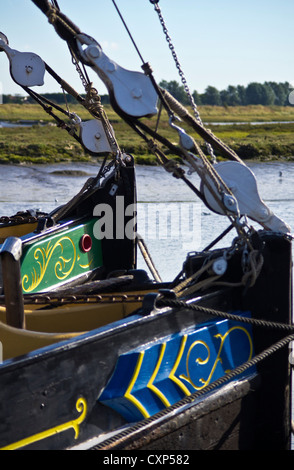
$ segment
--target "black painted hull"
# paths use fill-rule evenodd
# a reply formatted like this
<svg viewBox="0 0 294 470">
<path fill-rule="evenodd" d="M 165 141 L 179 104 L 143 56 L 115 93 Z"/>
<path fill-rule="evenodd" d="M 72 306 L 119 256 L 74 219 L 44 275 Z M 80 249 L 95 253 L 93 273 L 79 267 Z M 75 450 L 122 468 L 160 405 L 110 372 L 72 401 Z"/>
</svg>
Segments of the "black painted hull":
<svg viewBox="0 0 294 470">
<path fill-rule="evenodd" d="M 120 449 L 246 449 L 285 449 L 289 447 L 290 426 L 289 369 L 288 348 L 283 348 L 252 369 L 239 380 L 229 382 L 194 401 L 189 397 L 174 404 L 170 414 L 168 408 L 137 423 L 127 423 L 119 413 L 98 399 L 112 377 L 119 357 L 144 346 L 159 342 L 182 332 L 195 330 L 200 325 L 212 319 L 210 315 L 186 308 L 166 309 L 156 315 L 136 315 L 62 343 L 4 362 L 0 367 L 0 447 L 16 449 L 69 449 L 73 448 Z M 245 294 L 240 290 L 221 290 L 197 300 L 201 305 L 224 311 L 238 308 L 251 310 L 253 318 L 290 323 L 291 307 L 291 243 L 283 237 L 269 235 L 266 239 L 265 260 L 263 271 L 254 287 Z M 285 332 L 253 326 L 252 332 L 255 354 L 259 354 L 278 340 L 286 336 Z M 116 431 L 118 436 L 109 438 L 109 433 Z"/>
</svg>

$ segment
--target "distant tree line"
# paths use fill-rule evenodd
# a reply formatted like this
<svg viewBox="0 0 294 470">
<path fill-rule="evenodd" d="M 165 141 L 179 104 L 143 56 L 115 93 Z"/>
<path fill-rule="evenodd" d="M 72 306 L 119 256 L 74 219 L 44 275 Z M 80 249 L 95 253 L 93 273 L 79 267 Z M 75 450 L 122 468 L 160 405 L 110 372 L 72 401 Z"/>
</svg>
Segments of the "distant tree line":
<svg viewBox="0 0 294 470">
<path fill-rule="evenodd" d="M 270 105 L 286 106 L 290 104 L 288 98 L 292 88 L 289 82 L 280 83 L 272 82 L 257 83 L 253 82 L 245 86 L 240 85 L 234 86 L 230 85 L 224 90 L 219 91 L 218 89 L 212 86 L 208 86 L 202 95 L 195 90 L 192 94 L 196 105 L 236 106 L 257 105 L 272 106 Z M 178 101 L 185 105 L 189 105 L 190 102 L 183 85 L 174 80 L 170 81 L 162 80 L 159 85 L 170 92 Z M 61 105 L 65 104 L 65 100 L 69 103 L 76 103 L 76 100 L 70 95 L 59 93 L 46 93 L 42 95 L 53 102 Z M 31 97 L 24 97 L 20 95 L 3 95 L 3 103 L 34 103 Z M 101 95 L 102 104 L 109 104 L 109 95 Z"/>
<path fill-rule="evenodd" d="M 240 85 L 236 86 L 229 85 L 227 89 L 219 91 L 218 89 L 212 86 L 208 86 L 203 94 L 199 94 L 196 90 L 192 93 L 194 100 L 197 105 L 235 106 L 258 105 L 270 106 L 272 105 L 285 106 L 290 104 L 288 99 L 291 89 L 291 85 L 287 82 L 282 83 L 270 82 L 261 83 L 253 82 L 244 87 Z M 161 87 L 168 90 L 175 98 L 183 104 L 190 104 L 186 93 L 184 87 L 176 81 L 166 81 L 164 80 L 159 83 Z"/>
</svg>

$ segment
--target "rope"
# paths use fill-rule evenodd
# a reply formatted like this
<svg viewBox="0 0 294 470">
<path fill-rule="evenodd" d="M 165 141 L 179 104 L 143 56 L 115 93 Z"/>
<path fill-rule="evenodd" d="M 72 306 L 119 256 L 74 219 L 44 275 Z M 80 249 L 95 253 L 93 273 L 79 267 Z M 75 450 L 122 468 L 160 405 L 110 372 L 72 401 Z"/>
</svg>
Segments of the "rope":
<svg viewBox="0 0 294 470">
<path fill-rule="evenodd" d="M 57 122 L 57 126 L 61 128 L 66 130 L 78 143 L 84 147 L 82 142 L 80 138 L 76 133 L 76 123 L 73 122 L 73 115 L 56 104 L 44 97 L 40 95 L 36 92 L 25 86 L 21 86 L 26 92 L 28 94 L 42 107 L 44 111 L 48 114 Z M 71 120 L 70 124 L 67 124 L 64 120 L 60 119 L 57 115 L 53 113 L 52 108 L 53 108 L 69 117 Z M 91 153 L 90 151 L 87 152 Z"/>
<path fill-rule="evenodd" d="M 264 262 L 264 258 L 263 257 L 258 250 L 252 250 L 249 254 L 249 264 L 251 268 L 248 272 L 243 275 L 242 280 L 242 284 L 251 287 L 255 284 L 256 280 L 260 273 Z"/>
<path fill-rule="evenodd" d="M 162 282 L 162 280 L 157 270 L 150 254 L 144 240 L 143 239 L 138 233 L 136 238 L 139 248 L 144 259 L 147 265 L 155 280 L 156 281 L 160 283 Z"/>
<path fill-rule="evenodd" d="M 197 120 L 202 126 L 202 121 L 191 93 L 177 57 L 176 53 L 167 29 L 159 7 L 157 2 L 151 2 L 155 4 L 155 10 L 159 13 L 160 20 L 167 38 L 168 43 L 180 74 L 186 92 L 190 99 L 193 110 Z M 205 169 L 216 185 L 218 194 L 225 190 L 228 195 L 234 196 L 230 190 L 214 169 L 205 156 L 196 142 L 194 140 L 194 146 L 203 163 Z M 161 101 L 168 113 L 170 117 L 174 115 L 172 111 L 166 102 L 164 92 L 157 85 L 154 80 L 150 71 L 149 70 L 148 74 L 152 80 L 154 86 L 160 96 Z M 139 56 L 144 64 L 145 64 L 144 60 L 135 42 L 117 5 L 115 0 L 112 1 L 130 37 Z M 194 161 L 187 152 L 184 152 L 191 165 L 199 172 L 197 167 L 194 166 Z M 213 159 L 215 159 L 211 145 L 207 143 L 207 147 Z M 221 205 L 224 211 L 227 212 L 227 209 L 215 194 L 216 199 Z M 169 171 L 170 162 L 164 167 Z M 213 188 L 211 188 L 212 195 L 214 193 Z M 155 135 L 153 135 L 153 139 L 155 139 Z M 223 189 L 221 191 L 221 185 Z"/>
<path fill-rule="evenodd" d="M 158 15 L 164 33 L 166 37 L 166 39 L 177 69 L 181 79 L 185 91 L 187 95 L 194 113 L 196 120 L 203 126 L 202 120 L 200 114 L 198 110 L 192 94 L 190 90 L 185 76 L 182 67 L 180 63 L 174 46 L 171 38 L 168 31 L 165 21 L 163 17 L 162 12 L 158 4 L 160 2 L 156 1 L 155 2 L 151 1 L 154 5 L 154 8 Z M 216 163 L 216 158 L 212 147 L 210 143 L 205 142 L 209 154 L 210 154 L 213 163 Z"/>
<path fill-rule="evenodd" d="M 143 64 L 145 63 L 145 62 L 141 54 L 129 29 L 118 7 L 115 1 L 116 0 L 112 0 L 112 2 L 123 24 L 138 54 Z"/>
<path fill-rule="evenodd" d="M 250 360 L 231 371 L 205 387 L 201 390 L 194 393 L 186 397 L 175 404 L 169 407 L 149 418 L 141 421 L 135 425 L 98 445 L 93 447 L 91 450 L 98 450 L 109 449 L 117 447 L 127 446 L 129 441 L 134 446 L 135 441 L 134 434 L 138 433 L 142 430 L 151 432 L 152 427 L 158 427 L 158 420 L 162 421 L 159 425 L 164 426 L 164 419 L 166 423 L 170 415 L 182 408 L 192 403 L 204 395 L 209 393 L 240 375 L 278 351 L 294 340 L 294 326 L 286 324 L 250 318 L 219 311 L 195 305 L 188 304 L 183 301 L 161 298 L 156 301 L 156 307 L 171 307 L 184 308 L 224 318 L 251 324 L 258 326 L 272 328 L 284 331 L 290 331 L 291 334 L 280 340 L 263 351 Z"/>
<path fill-rule="evenodd" d="M 151 433 L 152 427 L 164 426 L 164 424 L 174 412 L 192 403 L 201 397 L 211 392 L 217 388 L 234 379 L 239 375 L 245 372 L 250 368 L 256 365 L 284 347 L 289 343 L 294 340 L 294 334 L 291 334 L 279 341 L 251 359 L 205 387 L 201 390 L 191 394 L 173 405 L 156 414 L 150 418 L 141 421 L 137 424 L 98 445 L 91 448 L 91 450 L 108 450 L 117 446 L 117 445 L 126 447 L 128 443 L 128 437 L 133 449 L 136 441 L 134 435 L 142 430 L 146 433 L 148 428 L 149 433 Z M 158 420 L 162 421 L 158 425 Z"/>
<path fill-rule="evenodd" d="M 206 184 L 226 215 L 235 223 L 236 229 L 241 235 L 243 231 L 238 223 L 239 215 L 238 210 L 236 214 L 237 203 L 232 193 L 222 179 L 214 169 L 195 141 L 194 146 L 196 151 L 199 155 L 204 168 L 200 170 L 192 156 L 183 150 L 180 152 L 175 148 L 176 153 L 188 160 L 195 170 L 199 173 L 202 178 L 205 176 Z M 59 8 L 50 4 L 46 13 L 48 19 L 54 26 L 59 35 L 67 40 L 69 44 L 71 53 L 75 60 L 76 68 L 78 65 L 78 61 L 73 50 L 72 44 L 80 30 L 64 15 L 59 10 Z M 115 0 L 112 1 L 138 52 L 143 63 L 143 69 L 151 80 L 161 100 L 161 102 L 167 111 L 170 117 L 174 116 L 173 112 L 166 100 L 163 92 L 158 86 L 153 76 L 149 64 L 144 63 L 144 61 L 117 6 Z M 93 108 L 97 110 L 106 132 L 107 137 L 113 152 L 120 152 L 111 128 L 104 114 L 101 114 L 101 106 L 97 101 L 86 99 L 86 106 L 93 114 Z M 160 9 L 157 4 L 159 2 L 155 2 L 155 8 L 158 13 L 178 68 L 187 93 L 190 95 L 191 102 L 192 106 L 196 113 L 196 120 L 201 123 L 200 117 L 197 114 L 196 106 L 194 102 L 175 52 L 174 47 L 168 34 Z M 134 128 L 140 127 L 144 132 L 148 132 L 153 138 L 158 140 L 169 148 L 171 148 L 170 142 L 163 138 L 155 132 L 153 132 L 146 126 L 142 123 L 137 121 Z M 234 202 L 232 206 L 233 211 L 224 203 L 223 198 L 225 194 L 229 195 Z M 206 174 L 211 178 L 216 188 L 207 181 Z M 179 177 L 179 171 L 172 173 Z M 60 24 L 65 29 L 60 31 Z M 156 155 L 158 159 L 158 151 Z M 89 85 L 88 82 L 86 89 Z"/>
<path fill-rule="evenodd" d="M 64 39 L 65 39 L 65 32 L 60 30 L 58 30 L 58 26 L 62 26 L 70 37 L 69 39 L 73 40 L 77 34 L 81 33 L 80 32 L 79 28 L 75 25 L 64 15 L 60 12 L 59 8 L 57 8 L 52 5 L 48 5 L 48 9 L 45 13 L 48 19 L 48 22 L 53 25 L 57 33 Z"/>
<path fill-rule="evenodd" d="M 96 88 L 94 88 L 92 83 L 88 83 L 85 87 L 86 93 L 86 97 L 85 101 L 84 106 L 94 117 L 99 118 L 102 124 L 109 144 L 111 148 L 113 155 L 120 151 L 119 146 L 114 133 L 111 125 L 101 102 L 101 98 Z"/>
<path fill-rule="evenodd" d="M 182 119 L 194 128 L 197 133 L 206 141 L 210 142 L 224 155 L 231 160 L 235 160 L 240 163 L 244 163 L 242 161 L 235 152 L 217 137 L 213 134 L 211 130 L 207 129 L 201 124 L 190 114 L 184 106 L 180 103 L 165 89 L 161 88 L 161 90 L 168 104 L 177 115 Z"/>
<path fill-rule="evenodd" d="M 196 312 L 218 317 L 224 319 L 226 319 L 251 324 L 255 326 L 270 328 L 294 333 L 294 326 L 288 324 L 276 322 L 269 321 L 260 319 L 255 319 L 234 314 L 232 314 L 197 305 L 190 304 L 182 300 L 168 299 L 159 297 L 155 303 L 155 307 L 158 308 L 170 307 L 171 308 L 183 308 L 195 311 Z"/>
<path fill-rule="evenodd" d="M 264 259 L 261 253 L 257 250 L 252 249 L 248 252 L 246 248 L 243 253 L 243 257 L 245 252 L 248 256 L 246 260 L 244 258 L 243 270 L 244 274 L 239 282 L 219 281 L 223 274 L 214 273 L 207 278 L 195 284 L 192 283 L 201 277 L 200 276 L 206 272 L 210 274 L 209 272 L 217 258 L 211 258 L 206 262 L 205 262 L 200 269 L 173 287 L 173 291 L 176 295 L 178 297 L 188 296 L 202 289 L 212 285 L 216 286 L 218 285 L 236 287 L 244 286 L 248 288 L 252 287 L 255 283 L 263 267 Z M 231 257 L 237 248 L 237 245 L 233 245 L 232 249 L 225 251 L 223 257 L 226 261 Z"/>
<path fill-rule="evenodd" d="M 187 285 L 197 278 L 211 267 L 215 260 L 213 259 L 201 268 L 195 273 L 188 278 L 183 281 L 179 284 L 173 289 L 176 294 L 179 295 L 180 295 L 180 291 L 181 293 Z"/>
<path fill-rule="evenodd" d="M 54 7 L 58 10 L 60 10 L 60 8 L 58 4 L 57 0 L 51 0 Z"/>
<path fill-rule="evenodd" d="M 182 151 L 184 157 L 200 175 L 201 178 L 204 178 L 205 172 L 210 176 L 216 187 L 216 191 L 209 183 L 206 178 L 205 178 L 206 184 L 209 187 L 210 191 L 225 213 L 229 218 L 234 217 L 236 220 L 236 214 L 232 214 L 224 204 L 222 198 L 224 192 L 234 198 L 234 195 L 208 160 L 194 140 L 194 146 L 203 164 L 203 170 L 199 169 L 191 155 L 184 148 Z M 202 125 L 201 119 L 183 73 L 182 69 L 179 62 L 173 45 L 157 2 L 151 2 L 155 4 L 155 9 L 159 15 L 160 21 L 163 27 L 168 42 L 185 88 L 185 90 L 189 97 L 197 121 Z M 164 93 L 162 89 L 158 87 L 156 82 L 153 77 L 153 76 L 149 66 L 147 74 L 149 76 L 160 98 L 162 104 L 170 117 L 174 117 L 173 112 L 168 103 L 166 102 Z M 143 70 L 146 65 L 142 56 L 139 51 L 137 46 L 115 1 L 116 0 L 112 0 L 115 7 L 143 63 Z M 207 143 L 207 147 L 214 161 L 216 160 L 211 145 Z M 157 139 L 162 142 L 162 138 L 155 132 L 153 132 L 153 139 Z M 235 219 L 235 222 L 237 231 L 240 231 L 240 227 Z M 165 168 L 169 172 L 170 163 L 168 162 Z M 143 128 L 143 123 L 136 122 L 139 127 Z M 151 134 L 150 129 L 146 129 L 146 125 L 145 130 Z"/>
</svg>

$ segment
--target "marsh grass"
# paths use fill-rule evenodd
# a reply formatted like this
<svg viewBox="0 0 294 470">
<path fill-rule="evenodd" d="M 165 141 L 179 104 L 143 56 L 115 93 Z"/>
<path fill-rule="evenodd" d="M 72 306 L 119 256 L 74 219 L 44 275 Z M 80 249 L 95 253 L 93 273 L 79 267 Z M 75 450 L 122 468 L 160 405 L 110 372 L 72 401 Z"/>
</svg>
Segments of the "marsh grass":
<svg viewBox="0 0 294 470">
<path fill-rule="evenodd" d="M 199 108 L 202 119 L 215 134 L 240 155 L 241 159 L 253 159 L 264 160 L 281 158 L 286 159 L 294 159 L 294 124 L 286 121 L 294 121 L 294 107 L 266 107 L 262 106 L 228 107 L 206 106 Z M 52 118 L 36 105 L 15 105 L 7 104 L 0 106 L 0 120 L 17 121 L 21 120 L 40 121 L 46 125 L 34 125 L 30 127 L 0 128 L 0 163 L 48 163 L 72 161 L 89 161 L 93 159 L 81 147 L 78 142 L 65 131 L 56 127 Z M 149 154 L 146 145 L 114 112 L 108 105 L 104 107 L 114 128 L 117 140 L 122 150 L 133 154 L 137 163 L 142 164 L 155 164 L 155 157 Z M 178 135 L 169 126 L 167 117 L 163 116 L 160 122 L 160 128 L 161 134 L 173 142 L 178 142 Z M 71 111 L 76 113 L 84 120 L 91 118 L 86 110 L 81 106 L 71 106 Z M 180 123 L 202 146 L 205 151 L 205 145 L 195 132 Z M 144 120 L 154 130 L 156 118 Z M 271 124 L 264 123 L 257 125 L 247 124 L 251 122 L 275 122 Z M 217 122 L 230 123 L 226 125 L 213 125 Z M 283 120 L 283 124 L 275 123 Z"/>
</svg>

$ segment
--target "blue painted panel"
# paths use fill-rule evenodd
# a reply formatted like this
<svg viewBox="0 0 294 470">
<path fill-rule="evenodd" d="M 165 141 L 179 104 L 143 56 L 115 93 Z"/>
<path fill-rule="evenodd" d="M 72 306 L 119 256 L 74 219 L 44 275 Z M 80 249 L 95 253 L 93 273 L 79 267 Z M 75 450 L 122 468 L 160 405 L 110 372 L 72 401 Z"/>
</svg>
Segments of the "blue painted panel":
<svg viewBox="0 0 294 470">
<path fill-rule="evenodd" d="M 134 422 L 150 416 L 185 397 L 203 388 L 226 373 L 250 359 L 253 354 L 252 338 L 250 325 L 226 320 L 213 321 L 200 325 L 196 328 L 178 332 L 150 345 L 133 350 L 119 357 L 113 374 L 109 382 L 99 398 L 100 402 L 112 408 L 118 412 L 129 422 Z"/>
</svg>

